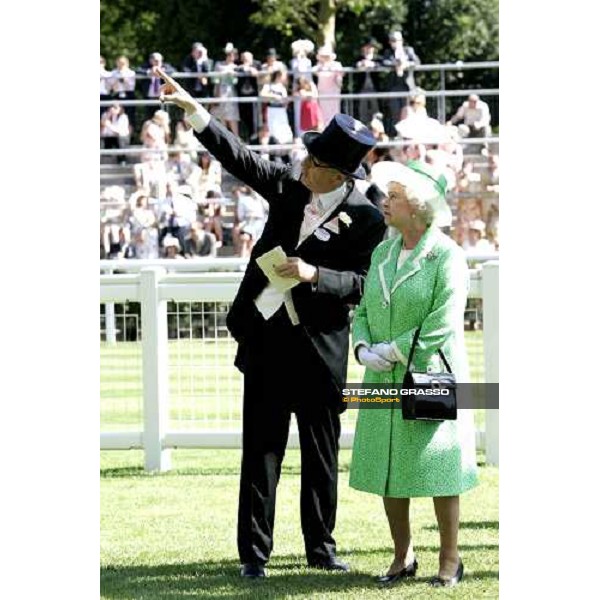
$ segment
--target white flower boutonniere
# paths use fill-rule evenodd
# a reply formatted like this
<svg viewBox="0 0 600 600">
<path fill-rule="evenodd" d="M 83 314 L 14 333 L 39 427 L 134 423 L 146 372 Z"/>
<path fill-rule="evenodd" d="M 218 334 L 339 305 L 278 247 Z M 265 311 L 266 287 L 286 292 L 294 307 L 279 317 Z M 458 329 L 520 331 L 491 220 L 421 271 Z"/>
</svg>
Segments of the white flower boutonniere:
<svg viewBox="0 0 600 600">
<path fill-rule="evenodd" d="M 345 212 L 343 211 L 339 213 L 339 220 L 345 224 L 348 228 L 351 225 L 352 221 L 351 217 Z"/>
</svg>

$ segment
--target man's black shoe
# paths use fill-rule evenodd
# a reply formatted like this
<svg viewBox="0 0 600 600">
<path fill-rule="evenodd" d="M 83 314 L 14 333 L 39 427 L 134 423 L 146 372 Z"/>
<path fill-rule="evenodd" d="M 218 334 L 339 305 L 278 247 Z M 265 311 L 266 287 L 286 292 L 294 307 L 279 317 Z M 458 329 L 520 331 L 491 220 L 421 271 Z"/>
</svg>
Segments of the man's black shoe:
<svg viewBox="0 0 600 600">
<path fill-rule="evenodd" d="M 308 567 L 331 571 L 338 571 L 349 572 L 350 568 L 348 564 L 341 562 L 336 556 L 328 560 L 310 561 L 308 563 Z"/>
<path fill-rule="evenodd" d="M 243 577 L 253 579 L 266 577 L 266 572 L 264 566 L 260 564 L 246 563 L 241 566 L 241 570 L 240 575 Z"/>
</svg>

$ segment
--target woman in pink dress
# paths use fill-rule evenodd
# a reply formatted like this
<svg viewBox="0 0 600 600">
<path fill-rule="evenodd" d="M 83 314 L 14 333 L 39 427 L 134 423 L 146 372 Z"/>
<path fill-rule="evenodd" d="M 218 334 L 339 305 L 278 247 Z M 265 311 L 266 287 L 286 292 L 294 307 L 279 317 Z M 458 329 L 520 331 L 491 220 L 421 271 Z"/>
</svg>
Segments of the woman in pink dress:
<svg viewBox="0 0 600 600">
<path fill-rule="evenodd" d="M 294 99 L 294 127 L 295 137 L 302 137 L 303 131 L 300 122 L 301 102 L 297 98 L 301 95 L 299 92 L 299 79 L 302 78 L 308 79 L 312 84 L 313 80 L 312 70 L 313 70 L 312 60 L 307 56 L 313 53 L 314 49 L 314 43 L 307 39 L 300 39 L 292 42 L 291 47 L 294 56 L 290 62 L 290 68 L 293 79 L 292 83 Z"/>
<path fill-rule="evenodd" d="M 299 77 L 297 83 L 298 88 L 297 93 L 301 97 L 300 109 L 299 130 L 301 135 L 307 131 L 323 131 L 323 120 L 320 107 L 318 101 L 318 94 L 317 87 L 314 82 L 304 77 Z"/>
<path fill-rule="evenodd" d="M 341 101 L 339 98 L 333 99 L 321 98 L 325 95 L 337 95 L 341 93 L 343 76 L 342 65 L 339 61 L 336 61 L 336 55 L 333 51 L 331 45 L 324 45 L 318 51 L 317 57 L 318 63 L 314 70 L 318 78 L 318 82 L 317 86 L 319 95 L 319 102 L 323 118 L 323 127 L 326 127 L 335 114 L 340 113 Z"/>
</svg>

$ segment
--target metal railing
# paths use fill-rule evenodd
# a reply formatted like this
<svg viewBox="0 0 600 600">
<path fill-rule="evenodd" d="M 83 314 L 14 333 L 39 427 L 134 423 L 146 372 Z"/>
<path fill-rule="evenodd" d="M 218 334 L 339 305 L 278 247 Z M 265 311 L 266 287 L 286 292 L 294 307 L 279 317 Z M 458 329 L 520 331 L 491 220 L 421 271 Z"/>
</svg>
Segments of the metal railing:
<svg viewBox="0 0 600 600">
<path fill-rule="evenodd" d="M 499 68 L 499 61 L 482 61 L 465 63 L 458 61 L 453 63 L 426 64 L 413 67 L 415 73 L 422 72 L 437 72 L 439 76 L 438 90 L 425 92 L 426 98 L 437 98 L 436 109 L 438 121 L 445 122 L 447 113 L 447 98 L 459 96 L 466 96 L 471 93 L 475 93 L 481 96 L 499 96 L 499 89 L 469 89 L 447 90 L 447 73 L 474 70 Z M 342 111 L 351 114 L 355 113 L 354 101 L 370 98 L 385 100 L 393 98 L 406 98 L 414 92 L 376 92 L 367 94 L 355 93 L 347 93 L 332 95 L 321 95 L 320 99 L 340 99 L 343 104 Z M 354 75 L 367 72 L 385 74 L 393 71 L 394 67 L 381 66 L 376 68 L 364 69 L 353 67 L 341 67 L 340 72 L 348 76 L 346 88 L 354 91 Z M 225 75 L 244 78 L 247 74 L 212 71 L 208 73 L 192 73 L 175 71 L 172 76 L 178 80 L 193 79 L 201 76 L 211 80 L 221 78 Z M 228 102 L 261 104 L 265 100 L 259 96 L 249 97 L 219 98 L 210 97 L 197 98 L 203 104 L 209 105 Z M 156 99 L 145 99 L 141 100 L 117 100 L 124 106 L 160 106 L 160 102 Z M 254 76 L 258 81 L 268 75 L 268 71 L 260 70 Z M 136 80 L 149 79 L 151 75 L 138 73 L 134 76 Z M 255 130 L 261 125 L 261 114 L 255 114 Z M 109 106 L 114 100 L 100 101 L 100 106 Z M 300 102 L 301 98 L 290 96 L 289 102 Z M 297 75 L 302 72 L 287 70 L 290 74 Z M 316 67 L 312 67 L 311 74 L 318 74 Z"/>
<path fill-rule="evenodd" d="M 319 94 L 317 100 L 340 100 L 342 104 L 341 111 L 352 115 L 356 112 L 353 104 L 355 100 L 362 101 L 371 99 L 387 101 L 391 99 L 408 98 L 415 92 L 391 92 L 350 93 L 330 94 Z M 475 93 L 482 97 L 499 97 L 499 88 L 481 89 L 472 88 L 473 89 L 428 91 L 424 92 L 425 98 L 437 98 L 436 115 L 437 120 L 444 123 L 447 117 L 447 105 L 446 98 L 461 97 L 466 97 L 470 94 Z M 217 97 L 195 98 L 199 103 L 207 106 L 227 103 L 246 104 L 254 104 L 258 106 L 268 103 L 268 99 L 258 96 L 246 96 L 242 97 Z M 164 108 L 165 105 L 156 99 L 140 99 L 136 100 L 118 100 L 118 103 L 124 107 L 144 106 L 149 107 L 153 106 Z M 291 104 L 297 104 L 302 102 L 302 97 L 291 95 L 284 101 Z M 259 127 L 262 121 L 260 112 L 258 109 L 255 113 L 255 128 Z M 110 106 L 116 100 L 100 101 L 100 106 Z"/>
<path fill-rule="evenodd" d="M 454 62 L 416 65 L 410 68 L 416 72 L 433 72 L 437 71 L 441 75 L 449 71 L 459 71 L 485 69 L 497 69 L 500 65 L 499 61 L 475 61 L 465 63 L 461 61 Z M 204 73 L 192 72 L 174 71 L 170 76 L 176 79 L 191 79 L 201 77 L 205 77 L 208 79 L 219 79 L 225 76 L 230 77 L 243 77 L 248 76 L 247 72 L 212 71 Z M 350 75 L 367 72 L 386 73 L 394 72 L 395 66 L 382 66 L 371 68 L 346 67 L 342 66 L 339 72 Z M 137 71 L 134 76 L 135 80 L 140 80 L 151 79 L 153 75 Z M 254 76 L 258 78 L 265 77 L 270 74 L 270 71 L 264 70 L 258 70 Z M 303 71 L 287 69 L 287 73 L 294 75 L 300 75 L 308 71 Z M 318 74 L 318 68 L 315 64 L 309 71 L 313 74 Z"/>
<path fill-rule="evenodd" d="M 338 99 L 342 100 L 353 99 L 365 99 L 370 98 L 381 99 L 408 98 L 414 95 L 414 92 L 404 92 L 389 91 L 385 92 L 353 93 L 327 94 L 319 94 L 317 99 L 321 100 Z M 479 89 L 472 89 L 435 91 L 424 91 L 426 97 L 465 97 L 475 93 L 480 96 L 494 96 L 499 95 L 499 88 Z M 201 104 L 244 103 L 268 103 L 270 99 L 260 96 L 222 97 L 216 97 L 196 98 L 195 100 Z M 118 100 L 118 104 L 125 106 L 156 106 L 164 104 L 156 99 L 138 99 L 136 100 Z M 289 96 L 281 101 L 287 103 L 299 103 L 304 99 L 298 96 Z M 104 100 L 99 102 L 100 106 L 109 106 L 115 103 L 115 100 Z"/>
<path fill-rule="evenodd" d="M 141 350 L 132 353 L 130 358 L 136 365 L 141 359 L 141 371 L 137 371 L 138 382 L 130 373 L 126 385 L 141 388 L 142 400 L 141 412 L 142 429 L 134 431 L 124 431 L 116 424 L 111 431 L 101 431 L 100 446 L 102 450 L 115 449 L 143 448 L 145 453 L 145 468 L 150 471 L 170 469 L 170 449 L 184 447 L 205 447 L 238 448 L 241 443 L 241 399 L 240 376 L 233 366 L 234 344 L 224 326 L 224 312 L 216 307 L 221 303 L 230 303 L 236 295 L 243 272 L 209 272 L 193 273 L 186 270 L 193 265 L 180 261 L 171 261 L 172 273 L 162 266 L 143 266 L 140 261 L 118 261 L 120 267 L 142 267 L 140 271 L 121 274 L 104 274 L 100 276 L 100 302 L 108 306 L 112 303 L 139 302 L 141 306 L 142 335 Z M 485 382 L 498 382 L 498 283 L 499 261 L 488 261 L 479 269 L 471 271 L 471 285 L 470 298 L 482 298 L 485 308 L 483 314 L 483 338 Z M 208 341 L 199 345 L 189 332 L 189 342 L 178 334 L 174 345 L 170 341 L 167 306 L 170 302 L 197 303 L 213 303 L 207 317 L 213 324 Z M 189 414 L 192 425 L 202 421 L 192 410 L 189 402 L 201 405 L 204 411 L 211 410 L 210 402 L 220 402 L 221 411 L 228 415 L 217 428 L 193 427 L 192 431 L 173 427 L 172 422 L 181 423 Z M 498 465 L 498 411 L 487 409 L 486 414 L 485 437 L 486 461 Z M 187 379 L 190 366 L 195 372 L 202 367 L 202 378 L 208 378 L 206 398 L 198 397 L 202 393 L 199 385 Z M 352 446 L 353 429 L 343 425 L 341 445 L 347 448 Z M 181 416 L 177 421 L 169 419 L 174 402 Z M 298 434 L 292 431 L 289 442 L 290 447 L 298 447 Z M 170 386 L 177 383 L 179 391 L 177 398 L 170 398 Z M 116 266 L 117 261 L 104 261 L 100 267 L 107 268 Z M 205 270 L 211 267 L 208 261 L 193 266 Z M 124 359 L 118 354 L 111 359 L 121 363 Z M 188 313 L 192 319 L 195 313 L 190 309 Z"/>
<path fill-rule="evenodd" d="M 108 156 L 125 154 L 132 155 L 151 153 L 167 153 L 187 151 L 179 146 L 170 145 L 162 149 L 147 148 L 140 146 L 118 149 L 101 149 L 99 154 Z M 375 147 L 390 148 L 394 148 L 412 146 L 416 144 L 441 144 L 440 139 L 423 137 L 416 140 L 392 140 L 385 142 L 377 142 Z M 251 150 L 264 153 L 281 152 L 288 152 L 302 148 L 303 144 L 291 143 L 293 144 L 275 144 L 267 145 L 245 144 L 245 147 Z M 465 146 L 480 144 L 498 144 L 501 139 L 497 136 L 489 137 L 465 138 L 456 139 L 455 142 Z"/>
</svg>

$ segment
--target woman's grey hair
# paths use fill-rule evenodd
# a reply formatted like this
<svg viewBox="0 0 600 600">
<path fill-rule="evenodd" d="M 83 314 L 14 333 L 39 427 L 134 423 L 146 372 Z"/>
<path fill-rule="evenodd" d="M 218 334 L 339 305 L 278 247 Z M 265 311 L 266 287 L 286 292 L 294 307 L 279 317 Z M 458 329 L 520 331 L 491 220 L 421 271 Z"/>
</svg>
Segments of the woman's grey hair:
<svg viewBox="0 0 600 600">
<path fill-rule="evenodd" d="M 443 204 L 442 195 L 444 191 L 434 178 L 400 163 L 383 161 L 373 165 L 371 171 L 371 181 L 377 185 L 382 191 L 387 192 L 392 182 L 401 185 L 404 189 L 409 204 L 422 223 L 428 226 L 435 222 L 439 216 L 438 212 Z"/>
<path fill-rule="evenodd" d="M 436 193 L 434 189 L 426 183 L 415 186 L 403 184 L 405 186 L 406 196 L 409 203 L 414 210 L 419 220 L 428 226 L 432 224 L 435 218 L 435 211 L 433 206 L 433 202 L 436 198 Z"/>
</svg>

